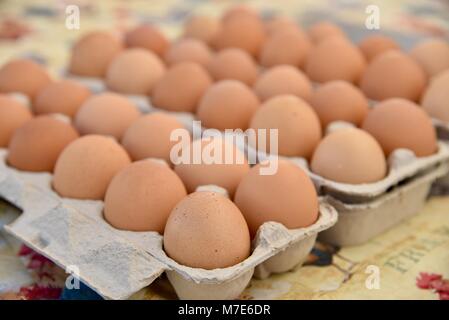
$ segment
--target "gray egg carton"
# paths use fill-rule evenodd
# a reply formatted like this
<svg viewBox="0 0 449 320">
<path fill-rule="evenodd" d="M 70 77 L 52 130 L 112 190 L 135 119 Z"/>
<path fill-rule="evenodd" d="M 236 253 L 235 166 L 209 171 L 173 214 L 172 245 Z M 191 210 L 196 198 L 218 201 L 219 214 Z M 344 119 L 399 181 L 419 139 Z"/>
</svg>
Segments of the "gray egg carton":
<svg viewBox="0 0 449 320">
<path fill-rule="evenodd" d="M 212 270 L 207 270 L 180 265 L 166 255 L 163 249 L 163 237 L 155 232 L 136 232 L 116 230 L 103 219 L 103 201 L 95 201 L 60 198 L 51 188 L 52 175 L 48 173 L 38 173 L 22 172 L 8 166 L 6 160 L 7 150 L 0 149 L 0 196 L 22 210 L 20 217 L 3 228 L 10 233 L 63 268 L 68 269 L 74 266 L 79 270 L 78 278 L 103 297 L 109 299 L 125 299 L 150 284 L 165 271 L 180 299 L 235 299 L 240 295 L 249 282 L 253 275 L 263 279 L 273 273 L 281 273 L 292 269 L 303 263 L 314 244 L 318 233 L 331 227 L 337 220 L 337 211 L 321 198 L 319 219 L 312 225 L 306 228 L 289 230 L 279 223 L 267 222 L 260 228 L 254 241 L 252 254 L 242 262 L 232 267 Z M 216 190 L 217 187 L 206 186 L 207 190 Z"/>
</svg>

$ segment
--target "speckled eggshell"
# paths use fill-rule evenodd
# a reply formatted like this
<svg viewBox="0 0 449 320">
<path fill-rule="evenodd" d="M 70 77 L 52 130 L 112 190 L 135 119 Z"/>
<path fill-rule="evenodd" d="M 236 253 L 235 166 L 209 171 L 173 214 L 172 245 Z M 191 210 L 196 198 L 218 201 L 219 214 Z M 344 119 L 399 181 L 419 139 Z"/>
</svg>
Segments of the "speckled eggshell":
<svg viewBox="0 0 449 320">
<path fill-rule="evenodd" d="M 313 92 L 310 103 L 319 117 L 323 129 L 327 128 L 327 125 L 334 121 L 345 121 L 353 124 L 357 126 L 361 125 L 369 109 L 368 101 L 359 88 L 348 82 L 338 80 L 334 81 L 328 82 L 320 86 Z"/>
<path fill-rule="evenodd" d="M 12 136 L 16 129 L 22 126 L 25 122 L 29 121 L 32 117 L 32 115 L 28 107 L 27 107 L 17 100 L 7 95 L 0 94 L 0 148 L 4 148 L 7 147 Z"/>
<path fill-rule="evenodd" d="M 412 48 L 410 52 L 410 56 L 416 60 L 421 66 L 429 77 L 434 76 L 447 69 L 449 69 L 449 43 L 442 39 L 429 39 L 418 44 Z"/>
<path fill-rule="evenodd" d="M 258 142 L 265 140 L 266 144 L 266 150 L 260 150 L 265 152 L 268 151 L 272 153 L 269 134 L 269 129 L 278 129 L 278 154 L 284 156 L 301 157 L 310 158 L 316 146 L 320 141 L 322 133 L 319 118 L 310 106 L 304 100 L 292 95 L 280 95 L 269 100 L 262 104 L 253 117 L 250 123 L 250 128 L 257 130 L 256 133 Z M 266 129 L 266 135 L 260 134 L 259 129 Z M 253 144 L 250 142 L 254 148 L 260 147 L 260 143 Z"/>
<path fill-rule="evenodd" d="M 187 112 L 193 112 L 196 110 L 199 100 L 207 89 L 212 84 L 212 80 L 206 70 L 201 65 L 190 62 L 183 62 L 175 65 L 170 68 L 163 77 L 159 80 L 154 89 L 152 97 L 152 104 L 156 107 L 170 111 Z"/>
<path fill-rule="evenodd" d="M 147 158 L 157 158 L 165 160 L 167 163 L 171 164 L 170 153 L 173 147 L 178 141 L 170 141 L 170 135 L 176 130 L 185 130 L 183 125 L 173 116 L 162 112 L 155 112 L 141 117 L 133 123 L 126 131 L 122 140 L 122 144 L 128 152 L 133 160 L 141 160 Z"/>
<path fill-rule="evenodd" d="M 193 39 L 182 39 L 177 42 L 172 44 L 165 55 L 165 60 L 168 65 L 173 65 L 177 63 L 184 62 L 194 62 L 199 64 L 207 68 L 208 65 L 212 56 L 212 52 L 210 48 L 203 42 L 199 40 Z"/>
<path fill-rule="evenodd" d="M 137 26 L 126 33 L 124 41 L 126 46 L 130 48 L 142 48 L 153 52 L 162 58 L 169 46 L 169 42 L 161 31 L 156 27 L 152 25 L 148 24 L 143 24 Z"/>
<path fill-rule="evenodd" d="M 418 101 L 422 94 L 426 84 L 426 77 L 422 68 L 410 57 L 396 50 L 389 50 L 377 56 L 370 62 L 363 75 L 360 82 L 360 87 L 366 96 L 371 99 L 380 101 L 390 98 L 404 98 L 413 101 Z"/>
<path fill-rule="evenodd" d="M 124 133 L 133 122 L 138 119 L 140 113 L 135 105 L 130 102 L 127 98 L 118 94 L 106 92 L 92 97 L 85 101 L 85 102 L 78 111 L 74 120 L 75 126 L 82 135 L 91 134 L 95 134 L 108 135 L 112 136 L 118 140 L 120 140 Z"/>
<path fill-rule="evenodd" d="M 103 200 L 107 187 L 114 176 L 122 169 L 131 163 L 129 156 L 126 152 L 113 138 L 99 135 L 87 135 L 77 139 L 71 143 L 63 150 L 56 163 L 52 182 L 54 190 L 62 197 L 73 198 L 78 199 Z"/>
<path fill-rule="evenodd" d="M 374 136 L 381 146 L 387 156 L 396 149 L 401 148 L 405 148 L 414 152 L 416 156 L 420 157 L 433 155 L 437 150 L 437 141 L 436 132 L 429 117 L 424 110 L 414 103 L 405 99 L 396 98 L 386 100 L 376 105 L 368 114 L 363 123 L 362 128 Z"/>
<path fill-rule="evenodd" d="M 258 67 L 253 57 L 252 57 L 244 50 L 236 48 L 229 48 L 220 51 L 213 56 L 208 66 L 208 70 L 211 75 L 216 81 L 223 80 L 238 80 L 247 84 L 247 85 L 251 85 L 256 81 L 258 74 Z"/>
<path fill-rule="evenodd" d="M 116 35 L 106 31 L 94 31 L 86 34 L 77 41 L 73 47 L 69 67 L 69 71 L 71 74 L 88 77 L 97 77 L 102 78 L 105 76 L 108 65 L 118 53 L 120 53 L 123 48 L 122 40 Z"/>
<path fill-rule="evenodd" d="M 366 61 L 360 50 L 344 37 L 328 37 L 322 41 L 311 50 L 307 58 L 305 67 L 306 73 L 311 80 L 317 82 L 322 83 L 334 80 L 343 80 L 354 83 L 358 82 L 366 66 Z"/>
<path fill-rule="evenodd" d="M 387 36 L 379 34 L 374 34 L 364 38 L 359 44 L 359 47 L 368 62 L 378 55 L 386 51 L 391 50 L 400 50 L 399 46 L 394 40 Z"/>
<path fill-rule="evenodd" d="M 324 137 L 315 150 L 311 163 L 311 167 L 312 171 L 323 177 L 337 182 L 353 184 L 372 183 L 380 180 L 384 178 L 387 172 L 387 165 L 385 157 L 381 147 L 377 141 L 368 133 L 360 129 L 354 128 L 345 128 L 333 132 Z"/>
<path fill-rule="evenodd" d="M 279 160 L 277 164 L 277 169 L 275 173 L 271 175 L 265 175 L 259 170 L 267 164 L 259 164 L 251 168 L 247 175 L 241 181 L 236 192 L 235 199 L 235 203 L 243 214 L 248 224 L 251 236 L 254 237 L 262 224 L 270 221 L 279 222 L 289 229 L 303 228 L 311 225 L 317 221 L 319 212 L 317 193 L 312 182 L 303 170 L 294 164 L 286 160 Z"/>
<path fill-rule="evenodd" d="M 85 100 L 91 96 L 90 90 L 86 87 L 77 82 L 71 80 L 67 80 L 63 80 L 57 81 L 49 84 L 39 91 L 32 106 L 33 111 L 37 114 L 43 114 L 60 113 L 68 116 L 73 117 Z"/>
<path fill-rule="evenodd" d="M 183 148 L 181 153 L 186 152 L 191 157 L 186 157 L 189 161 L 186 163 L 175 164 L 175 171 L 180 177 L 186 186 L 189 193 L 193 192 L 200 186 L 213 184 L 226 189 L 232 197 L 242 177 L 246 174 L 249 169 L 249 165 L 243 153 L 232 144 L 220 138 L 216 137 L 210 139 L 206 138 L 195 140 L 190 145 Z M 221 157 L 217 156 L 220 163 L 208 163 L 206 159 L 201 155 L 205 154 L 208 155 L 212 153 L 214 156 L 213 150 L 221 150 Z M 226 163 L 226 153 L 231 151 L 233 156 L 230 163 Z M 194 163 L 194 157 L 199 157 L 199 163 Z M 200 150 L 201 154 L 195 151 Z"/>
<path fill-rule="evenodd" d="M 424 109 L 430 116 L 449 123 L 449 69 L 441 73 L 434 77 L 424 93 L 421 103 Z"/>
<path fill-rule="evenodd" d="M 108 187 L 105 196 L 104 217 L 107 222 L 117 229 L 133 231 L 155 231 L 163 234 L 168 216 L 177 203 L 183 199 L 187 194 L 184 185 L 177 175 L 166 165 L 153 160 L 141 160 L 133 163 L 125 167 L 115 175 Z"/>
<path fill-rule="evenodd" d="M 279 65 L 271 68 L 262 73 L 258 78 L 253 87 L 255 92 L 261 101 L 265 101 L 276 96 L 286 94 L 291 94 L 304 99 L 304 100 L 309 101 L 312 93 L 312 84 L 304 73 L 293 66 L 285 65 Z"/>
<path fill-rule="evenodd" d="M 210 45 L 211 45 L 216 35 L 221 27 L 221 21 L 213 17 L 205 15 L 194 15 L 188 19 L 184 26 L 184 38 L 192 38 L 200 40 Z"/>
<path fill-rule="evenodd" d="M 164 234 L 164 249 L 168 256 L 180 264 L 194 268 L 211 269 L 230 267 L 239 263 L 246 259 L 250 253 L 250 238 L 248 227 L 242 214 L 233 202 L 221 195 L 211 192 L 196 192 L 191 194 L 178 203 L 169 216 Z"/>
<path fill-rule="evenodd" d="M 239 129 L 246 130 L 253 115 L 259 106 L 259 100 L 252 90 L 244 84 L 238 81 L 232 80 L 224 80 L 218 82 L 213 85 L 206 91 L 201 100 L 197 112 L 197 118 L 201 121 L 203 126 L 210 128 L 215 128 L 220 130 L 231 129 Z"/>
<path fill-rule="evenodd" d="M 27 96 L 32 100 L 40 90 L 49 84 L 52 80 L 44 67 L 29 59 L 16 59 L 8 62 L 0 68 L 0 93 L 11 93 L 16 92 L 21 93 Z"/>
<path fill-rule="evenodd" d="M 73 141 L 78 138 L 78 133 L 69 123 L 51 116 L 43 115 L 34 118 L 24 123 L 20 128 L 16 129 L 9 143 L 7 160 L 8 164 L 20 170 L 38 172 L 43 171 L 52 172 L 58 157 L 65 147 Z"/>
<path fill-rule="evenodd" d="M 158 56 L 150 51 L 138 48 L 125 50 L 114 58 L 107 69 L 106 80 L 107 87 L 113 91 L 127 94 L 146 95 L 150 95 L 155 85 L 164 74 L 166 70 L 165 66 Z"/>
</svg>

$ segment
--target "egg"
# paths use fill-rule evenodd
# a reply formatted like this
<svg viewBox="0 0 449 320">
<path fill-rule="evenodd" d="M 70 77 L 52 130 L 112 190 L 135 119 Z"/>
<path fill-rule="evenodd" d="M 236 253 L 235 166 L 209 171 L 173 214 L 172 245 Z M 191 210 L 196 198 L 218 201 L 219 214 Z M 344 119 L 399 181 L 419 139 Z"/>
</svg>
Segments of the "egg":
<svg viewBox="0 0 449 320">
<path fill-rule="evenodd" d="M 16 92 L 21 93 L 27 96 L 31 99 L 33 99 L 39 91 L 51 82 L 51 78 L 47 72 L 42 66 L 31 60 L 27 59 L 14 59 L 3 65 L 0 69 L 0 93 L 11 93 Z"/>
<path fill-rule="evenodd" d="M 126 32 L 124 41 L 127 47 L 132 48 L 142 48 L 153 52 L 162 58 L 169 46 L 169 42 L 166 38 L 156 27 L 149 24 L 142 24 Z"/>
<path fill-rule="evenodd" d="M 289 94 L 295 95 L 308 101 L 310 99 L 312 92 L 312 86 L 308 78 L 298 69 L 292 66 L 284 65 L 273 67 L 267 70 L 260 75 L 253 87 L 255 92 L 261 101 L 265 101 L 278 95 Z"/>
<path fill-rule="evenodd" d="M 208 270 L 233 266 L 245 260 L 250 255 L 250 239 L 248 227 L 241 213 L 232 201 L 221 195 L 211 192 L 194 192 L 179 202 L 169 216 L 163 238 L 164 249 L 168 256 L 180 264 L 194 268 L 199 268 Z"/>
<path fill-rule="evenodd" d="M 234 5 L 229 8 L 223 13 L 222 17 L 222 21 L 226 22 L 227 21 L 236 17 L 239 17 L 253 19 L 260 19 L 259 15 L 257 11 L 251 7 L 244 5 Z"/>
<path fill-rule="evenodd" d="M 404 98 L 413 101 L 419 100 L 426 84 L 426 77 L 421 67 L 408 56 L 396 50 L 389 50 L 379 55 L 373 59 L 366 69 L 360 81 L 360 87 L 366 96 L 371 99 L 380 101 L 390 98 Z"/>
<path fill-rule="evenodd" d="M 289 17 L 280 15 L 281 16 L 275 16 L 267 21 L 265 24 L 266 33 L 270 36 L 278 32 L 287 31 L 298 31 L 303 32 L 296 22 Z"/>
<path fill-rule="evenodd" d="M 209 63 L 212 56 L 212 53 L 208 46 L 203 42 L 199 40 L 193 39 L 181 39 L 170 47 L 165 56 L 165 60 L 168 65 L 172 65 L 181 62 L 194 62 L 199 64 L 205 67 L 207 67 Z"/>
<path fill-rule="evenodd" d="M 32 118 L 32 115 L 28 107 L 27 107 L 17 100 L 7 95 L 0 94 L 0 148 L 4 148 L 7 147 L 12 136 L 16 129 L 20 127 Z"/>
<path fill-rule="evenodd" d="M 150 95 L 155 85 L 165 73 L 165 67 L 161 60 L 153 52 L 138 48 L 125 50 L 114 58 L 107 69 L 106 78 L 106 86 L 113 91 L 127 94 L 144 95 Z"/>
<path fill-rule="evenodd" d="M 91 134 L 109 135 L 112 136 L 118 140 L 120 140 L 126 130 L 140 115 L 140 113 L 136 107 L 125 97 L 118 94 L 108 92 L 93 96 L 86 101 L 85 102 L 78 111 L 74 120 L 75 126 L 82 135 Z"/>
<path fill-rule="evenodd" d="M 215 128 L 220 130 L 231 129 L 240 129 L 245 130 L 247 129 L 251 118 L 259 106 L 259 101 L 257 97 L 249 87 L 239 81 L 231 80 L 223 80 L 212 85 L 205 93 L 200 102 L 197 112 L 197 118 L 201 121 L 203 126 L 210 128 Z"/>
<path fill-rule="evenodd" d="M 434 77 L 424 93 L 421 103 L 423 107 L 431 117 L 442 120 L 442 121 L 449 122 L 449 69 Z"/>
<path fill-rule="evenodd" d="M 69 67 L 69 71 L 71 74 L 88 77 L 98 77 L 102 78 L 106 75 L 107 67 L 116 55 L 122 51 L 123 47 L 122 41 L 117 35 L 104 31 L 94 31 L 86 34 L 76 42 L 72 50 Z"/>
<path fill-rule="evenodd" d="M 171 162 L 170 153 L 177 141 L 171 141 L 170 136 L 175 130 L 184 130 L 184 126 L 173 116 L 166 113 L 158 112 L 145 115 L 134 122 L 131 125 L 126 131 L 122 140 L 122 144 L 133 160 L 141 160 L 147 158 L 157 158 L 165 160 L 169 165 Z"/>
<path fill-rule="evenodd" d="M 258 229 L 263 223 L 272 221 L 280 223 L 289 229 L 294 229 L 307 227 L 313 224 L 317 221 L 319 212 L 317 194 L 313 183 L 303 170 L 294 164 L 286 160 L 278 160 L 276 173 L 269 175 L 261 174 L 261 167 L 265 167 L 265 163 L 259 164 L 255 166 L 244 176 L 237 189 L 234 202 L 243 214 L 247 222 L 252 238 L 256 235 Z"/>
<path fill-rule="evenodd" d="M 227 48 L 239 48 L 246 51 L 255 58 L 258 55 L 265 39 L 265 33 L 264 26 L 258 17 L 253 17 L 242 15 L 236 15 L 225 20 L 222 25 L 214 40 L 213 45 L 218 51 Z"/>
<path fill-rule="evenodd" d="M 367 61 L 371 61 L 373 58 L 382 53 L 389 50 L 400 50 L 399 46 L 394 40 L 387 36 L 379 34 L 374 34 L 364 38 L 359 44 L 359 48 L 364 55 Z"/>
<path fill-rule="evenodd" d="M 271 140 L 269 136 L 269 129 L 278 129 L 278 154 L 284 156 L 299 157 L 310 158 L 316 146 L 320 140 L 322 135 L 319 119 L 315 112 L 304 100 L 292 95 L 281 95 L 270 99 L 260 106 L 251 120 L 250 124 L 250 128 L 255 129 L 257 137 L 257 146 L 250 140 L 252 147 L 260 148 L 260 143 L 265 141 L 267 150 L 260 151 L 269 151 L 269 153 L 274 153 L 271 144 Z M 265 136 L 259 129 L 267 129 Z"/>
<path fill-rule="evenodd" d="M 182 62 L 169 68 L 165 75 L 161 78 L 155 86 L 153 93 L 152 100 L 153 105 L 159 108 L 171 111 L 186 112 L 194 112 L 200 99 L 209 86 L 212 84 L 212 80 L 206 70 L 198 64 L 191 62 Z"/>
<path fill-rule="evenodd" d="M 260 57 L 260 64 L 265 67 L 270 67 L 278 65 L 290 65 L 302 68 L 304 65 L 311 46 L 310 42 L 306 34 L 299 29 L 295 30 L 287 30 L 279 31 L 270 36 L 265 42 L 261 50 Z"/>
<path fill-rule="evenodd" d="M 423 109 L 414 103 L 400 98 L 392 98 L 384 101 L 376 105 L 368 114 L 363 123 L 362 128 L 374 136 L 381 146 L 387 156 L 396 149 L 401 148 L 405 148 L 414 152 L 416 156 L 421 157 L 431 155 L 437 151 L 437 142 L 436 133 L 430 118 Z"/>
<path fill-rule="evenodd" d="M 75 140 L 64 149 L 57 160 L 54 172 L 52 184 L 56 192 L 62 197 L 73 198 L 78 199 L 103 200 L 107 187 L 114 176 L 131 162 L 129 157 L 125 150 L 112 138 L 99 135 L 86 135 Z"/>
<path fill-rule="evenodd" d="M 418 62 L 424 70 L 429 77 L 434 76 L 443 71 L 449 68 L 449 43 L 442 39 L 430 39 L 419 43 L 411 49 L 410 56 Z"/>
<path fill-rule="evenodd" d="M 226 189 L 232 197 L 241 179 L 249 171 L 249 165 L 244 154 L 231 143 L 224 140 L 218 137 L 213 138 L 204 138 L 193 141 L 190 145 L 183 148 L 179 156 L 175 161 L 175 171 L 184 183 L 189 193 L 193 192 L 200 186 L 213 184 Z M 230 159 L 226 158 L 229 154 L 233 155 Z"/>
<path fill-rule="evenodd" d="M 358 82 L 366 66 L 366 62 L 364 57 L 358 48 L 351 43 L 346 38 L 340 37 L 330 37 L 323 40 L 311 50 L 308 56 L 305 67 L 306 73 L 311 80 L 322 83 L 334 80 L 343 80 L 354 83 Z"/>
<path fill-rule="evenodd" d="M 176 174 L 166 165 L 153 160 L 141 160 L 133 163 L 125 167 L 114 176 L 107 189 L 105 197 L 104 208 L 104 217 L 107 222 L 117 229 L 133 231 L 155 231 L 163 234 L 168 216 L 177 203 L 187 195 L 186 190 L 182 182 Z"/>
<path fill-rule="evenodd" d="M 352 184 L 372 183 L 381 180 L 386 176 L 387 170 L 387 165 L 385 157 L 381 147 L 377 141 L 369 134 L 361 129 L 353 128 L 338 129 L 324 137 L 317 147 L 312 157 L 311 166 L 312 171 L 325 178 L 338 182 Z"/>
<path fill-rule="evenodd" d="M 224 80 L 237 80 L 245 83 L 248 85 L 252 85 L 255 81 L 258 75 L 258 67 L 253 59 L 246 51 L 236 48 L 228 48 L 220 51 L 213 56 L 208 66 L 208 70 L 215 81 Z"/>
<path fill-rule="evenodd" d="M 78 138 L 78 133 L 70 124 L 63 121 L 52 116 L 42 115 L 44 116 L 38 116 L 26 122 L 16 130 L 11 138 L 8 148 L 7 163 L 13 167 L 20 170 L 38 172 L 43 171 L 52 172 L 58 157 L 65 147 L 74 140 Z"/>
<path fill-rule="evenodd" d="M 184 37 L 188 38 L 192 38 L 200 40 L 210 45 L 212 44 L 215 37 L 221 27 L 221 22 L 217 19 L 210 16 L 204 15 L 194 15 L 188 19 L 184 26 Z"/>
<path fill-rule="evenodd" d="M 85 100 L 89 98 L 91 94 L 90 90 L 86 87 L 75 81 L 65 79 L 50 83 L 44 87 L 38 93 L 32 107 L 33 111 L 37 114 L 44 114 L 59 113 L 71 117 L 73 117 Z"/>
<path fill-rule="evenodd" d="M 326 128 L 332 121 L 345 121 L 353 124 L 357 126 L 361 125 L 369 109 L 368 101 L 359 88 L 348 82 L 340 80 L 328 82 L 320 86 L 314 91 L 310 100 L 311 105 L 317 114 L 321 122 L 322 128 Z"/>
<path fill-rule="evenodd" d="M 345 35 L 341 28 L 339 27 L 335 24 L 331 22 L 327 21 L 320 21 L 310 26 L 308 30 L 308 34 L 311 40 L 314 44 L 317 44 L 323 40 L 328 38 L 337 36 L 338 37 L 345 37 Z"/>
</svg>

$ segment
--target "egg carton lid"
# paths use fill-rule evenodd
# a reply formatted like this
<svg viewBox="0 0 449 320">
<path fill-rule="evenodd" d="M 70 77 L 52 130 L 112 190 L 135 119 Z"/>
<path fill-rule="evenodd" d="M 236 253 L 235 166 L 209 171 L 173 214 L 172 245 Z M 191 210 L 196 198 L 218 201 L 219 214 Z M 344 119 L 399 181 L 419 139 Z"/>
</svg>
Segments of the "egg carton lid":
<svg viewBox="0 0 449 320">
<path fill-rule="evenodd" d="M 227 268 L 207 270 L 180 265 L 166 255 L 163 249 L 163 237 L 155 232 L 135 232 L 118 230 L 109 225 L 103 218 L 103 201 L 98 201 L 61 198 L 51 188 L 52 175 L 48 173 L 39 173 L 23 172 L 7 166 L 6 161 L 7 150 L 0 149 L 0 195 L 24 211 L 21 216 L 4 229 L 66 270 L 76 268 L 78 278 L 103 297 L 110 299 L 125 299 L 151 283 L 165 271 L 173 270 L 186 279 L 199 283 L 217 284 L 233 280 L 279 252 L 302 240 L 334 225 L 337 220 L 337 211 L 320 197 L 320 212 L 318 220 L 311 226 L 304 228 L 289 230 L 279 223 L 267 222 L 259 229 L 253 244 L 254 249 L 250 257 L 238 264 Z"/>
</svg>

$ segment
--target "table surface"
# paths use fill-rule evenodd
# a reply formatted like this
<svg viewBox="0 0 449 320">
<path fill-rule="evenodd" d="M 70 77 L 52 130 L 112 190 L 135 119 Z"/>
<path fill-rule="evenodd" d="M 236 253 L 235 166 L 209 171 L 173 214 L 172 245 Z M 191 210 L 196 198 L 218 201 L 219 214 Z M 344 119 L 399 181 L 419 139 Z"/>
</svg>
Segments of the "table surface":
<svg viewBox="0 0 449 320">
<path fill-rule="evenodd" d="M 433 197 L 417 215 L 361 246 L 348 247 L 338 250 L 318 243 L 310 257 L 307 265 L 287 273 L 273 276 L 265 280 L 253 279 L 242 295 L 243 299 L 439 299 L 434 291 L 418 289 L 416 279 L 420 272 L 437 273 L 449 279 L 449 197 Z M 192 11 L 216 16 L 235 1 L 166 0 L 162 1 L 69 1 L 81 7 L 81 30 L 69 30 L 65 28 L 65 1 L 0 1 L 0 64 L 16 56 L 31 56 L 47 64 L 53 74 L 58 75 L 64 69 L 70 47 L 82 33 L 99 28 L 106 28 L 121 31 L 140 21 L 156 22 L 172 39 L 179 33 L 183 22 Z M 406 50 L 419 38 L 434 36 L 449 37 L 449 1 L 406 1 L 402 0 L 390 1 L 299 1 L 279 0 L 275 1 L 245 1 L 250 5 L 260 9 L 265 16 L 277 13 L 284 13 L 292 16 L 305 26 L 320 19 L 331 19 L 344 27 L 355 42 L 370 31 L 364 29 L 366 5 L 373 4 L 379 5 L 381 16 L 381 32 L 393 35 Z M 18 292 L 21 288 L 62 287 L 65 274 L 57 267 L 21 248 L 19 242 L 0 231 L 0 293 Z M 158 299 L 175 298 L 174 291 L 163 277 L 132 297 L 142 299 Z M 25 36 L 15 40 L 2 39 L 2 28 L 10 27 L 11 21 L 25 30 Z M 19 212 L 0 201 L 0 225 L 12 219 Z M 374 273 L 379 275 L 380 285 L 378 289 L 369 288 Z"/>
</svg>

